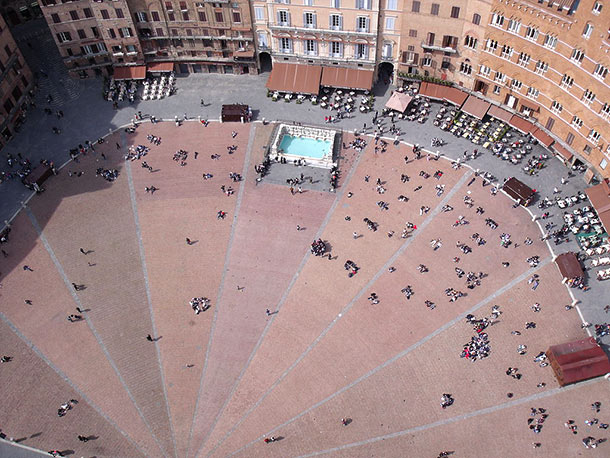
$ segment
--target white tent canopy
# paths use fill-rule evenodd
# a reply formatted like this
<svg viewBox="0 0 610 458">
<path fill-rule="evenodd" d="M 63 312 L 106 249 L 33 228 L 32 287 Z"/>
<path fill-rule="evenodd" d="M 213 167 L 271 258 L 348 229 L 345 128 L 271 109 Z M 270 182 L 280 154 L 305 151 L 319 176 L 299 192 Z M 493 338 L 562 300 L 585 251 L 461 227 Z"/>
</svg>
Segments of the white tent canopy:
<svg viewBox="0 0 610 458">
<path fill-rule="evenodd" d="M 406 110 L 413 97 L 407 94 L 398 92 L 395 91 L 390 98 L 386 104 L 385 107 L 402 113 Z"/>
</svg>

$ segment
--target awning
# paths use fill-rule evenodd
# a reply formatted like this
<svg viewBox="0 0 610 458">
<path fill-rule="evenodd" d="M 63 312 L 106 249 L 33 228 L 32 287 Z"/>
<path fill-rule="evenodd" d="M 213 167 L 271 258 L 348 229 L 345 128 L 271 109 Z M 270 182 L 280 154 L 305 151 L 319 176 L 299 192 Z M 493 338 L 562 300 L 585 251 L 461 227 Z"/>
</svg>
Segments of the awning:
<svg viewBox="0 0 610 458">
<path fill-rule="evenodd" d="M 136 66 L 128 66 L 114 67 L 114 72 L 113 76 L 115 80 L 127 80 L 132 79 L 136 80 L 139 79 L 145 79 L 146 75 L 146 71 L 147 67 L 144 65 L 138 65 Z"/>
<path fill-rule="evenodd" d="M 172 62 L 154 62 L 148 64 L 148 71 L 151 72 L 169 72 L 173 71 L 174 67 L 174 63 Z"/>
<path fill-rule="evenodd" d="M 552 146 L 556 153 L 558 153 L 566 162 L 570 162 L 573 157 L 573 154 L 565 148 L 559 144 L 556 143 Z"/>
<path fill-rule="evenodd" d="M 546 147 L 548 147 L 552 144 L 554 143 L 554 139 L 549 135 L 547 133 L 536 127 L 531 133 L 538 141 Z"/>
<path fill-rule="evenodd" d="M 532 123 L 516 115 L 513 115 L 510 120 L 509 124 L 522 132 L 526 134 L 533 130 L 535 127 Z"/>
<path fill-rule="evenodd" d="M 370 90 L 372 87 L 374 72 L 371 70 L 356 69 L 343 67 L 323 67 L 321 85 L 329 87 L 338 88 L 351 89 Z"/>
<path fill-rule="evenodd" d="M 445 86 L 426 82 L 420 83 L 419 93 L 420 95 L 428 97 L 433 99 L 437 99 L 442 100 L 444 95 L 440 90 Z"/>
<path fill-rule="evenodd" d="M 511 112 L 506 111 L 506 110 L 494 105 L 491 105 L 489 109 L 487 114 L 497 119 L 508 123 L 512 117 L 513 116 Z"/>
<path fill-rule="evenodd" d="M 322 66 L 292 64 L 275 62 L 271 74 L 267 82 L 266 87 L 275 91 L 314 94 L 318 94 L 319 90 L 322 71 Z"/>
<path fill-rule="evenodd" d="M 519 202 L 520 205 L 526 206 L 529 204 L 536 191 L 530 188 L 519 180 L 512 176 L 503 186 L 502 188 L 510 197 Z"/>
<path fill-rule="evenodd" d="M 610 372 L 610 362 L 604 351 L 592 336 L 590 338 L 558 345 L 552 346 L 545 352 L 560 386 L 564 386 L 573 383 L 604 375 Z"/>
<path fill-rule="evenodd" d="M 522 107 L 525 107 L 531 110 L 536 112 L 540 112 L 540 106 L 536 104 L 532 103 L 528 101 L 521 100 L 521 103 Z"/>
<path fill-rule="evenodd" d="M 449 102 L 454 104 L 459 107 L 467 100 L 468 94 L 456 88 L 452 87 L 445 86 L 441 86 L 440 92 L 443 96 L 443 99 Z"/>
<path fill-rule="evenodd" d="M 585 192 L 596 211 L 599 217 L 599 218 L 607 232 L 610 233 L 610 184 L 606 178 L 600 184 L 586 189 Z"/>
<path fill-rule="evenodd" d="M 233 56 L 239 58 L 253 58 L 254 56 L 254 51 L 252 50 L 248 50 L 246 51 L 237 51 L 233 53 Z"/>
<path fill-rule="evenodd" d="M 467 99 L 461 107 L 461 111 L 471 115 L 479 119 L 483 119 L 491 105 L 490 103 L 471 95 Z"/>
<path fill-rule="evenodd" d="M 390 98 L 386 104 L 385 107 L 399 112 L 404 114 L 404 112 L 413 98 L 407 94 L 398 92 L 395 91 Z"/>
<path fill-rule="evenodd" d="M 578 278 L 583 276 L 583 271 L 579 261 L 576 256 L 573 252 L 566 252 L 556 257 L 555 262 L 563 278 L 568 279 Z"/>
</svg>

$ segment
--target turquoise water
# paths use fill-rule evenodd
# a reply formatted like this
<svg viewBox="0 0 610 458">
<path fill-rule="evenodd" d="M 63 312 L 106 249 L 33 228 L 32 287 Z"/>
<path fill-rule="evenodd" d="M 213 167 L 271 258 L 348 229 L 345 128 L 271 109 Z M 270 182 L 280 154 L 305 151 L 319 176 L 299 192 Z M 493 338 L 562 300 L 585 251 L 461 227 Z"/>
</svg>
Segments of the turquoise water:
<svg viewBox="0 0 610 458">
<path fill-rule="evenodd" d="M 318 140 L 305 137 L 301 138 L 288 135 L 285 134 L 282 139 L 279 147 L 287 154 L 312 158 L 320 159 L 331 150 L 331 141 Z"/>
</svg>

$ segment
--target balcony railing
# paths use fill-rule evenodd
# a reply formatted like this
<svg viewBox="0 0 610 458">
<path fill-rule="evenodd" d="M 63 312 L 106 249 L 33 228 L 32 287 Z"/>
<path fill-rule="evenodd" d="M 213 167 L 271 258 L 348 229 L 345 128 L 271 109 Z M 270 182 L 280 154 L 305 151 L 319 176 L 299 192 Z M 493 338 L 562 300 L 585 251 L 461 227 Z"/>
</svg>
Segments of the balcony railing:
<svg viewBox="0 0 610 458">
<path fill-rule="evenodd" d="M 428 50 L 435 51 L 439 51 L 449 53 L 453 53 L 451 54 L 457 53 L 457 49 L 453 47 L 449 46 L 439 46 L 432 44 L 427 43 L 422 41 L 421 46 L 422 48 Z"/>
</svg>

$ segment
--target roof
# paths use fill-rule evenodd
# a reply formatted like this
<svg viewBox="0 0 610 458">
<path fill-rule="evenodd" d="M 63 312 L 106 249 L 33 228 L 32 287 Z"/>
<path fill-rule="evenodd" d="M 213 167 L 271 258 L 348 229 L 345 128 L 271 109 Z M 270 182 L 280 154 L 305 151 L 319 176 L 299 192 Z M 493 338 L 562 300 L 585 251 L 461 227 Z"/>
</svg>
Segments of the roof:
<svg viewBox="0 0 610 458">
<path fill-rule="evenodd" d="M 288 92 L 314 94 L 318 94 L 319 90 L 322 71 L 322 66 L 292 64 L 275 62 L 271 74 L 267 82 L 266 87 L 272 90 L 283 92 Z"/>
<path fill-rule="evenodd" d="M 607 356 L 603 350 L 597 343 L 593 337 L 549 347 L 546 353 L 557 378 L 561 386 L 604 375 L 610 372 L 610 362 Z"/>
<path fill-rule="evenodd" d="M 534 103 L 528 101 L 522 100 L 521 101 L 521 105 L 534 111 L 539 112 L 540 110 L 540 106 Z"/>
<path fill-rule="evenodd" d="M 32 184 L 36 183 L 36 184 L 40 185 L 48 178 L 53 174 L 51 167 L 43 164 L 40 164 L 34 168 L 27 176 L 24 181 L 27 183 Z"/>
<path fill-rule="evenodd" d="M 495 118 L 505 122 L 509 122 L 513 115 L 509 112 L 506 110 L 494 105 L 491 105 L 487 113 L 489 115 Z"/>
<path fill-rule="evenodd" d="M 440 90 L 443 97 L 446 101 L 450 102 L 460 107 L 468 97 L 468 94 L 456 88 L 452 87 L 445 86 L 441 86 Z"/>
<path fill-rule="evenodd" d="M 566 252 L 556 257 L 555 262 L 563 278 L 571 279 L 581 277 L 583 276 L 583 270 L 576 256 L 573 252 Z"/>
<path fill-rule="evenodd" d="M 541 143 L 545 146 L 548 147 L 552 144 L 554 143 L 554 139 L 544 131 L 537 127 L 535 127 L 535 129 L 531 132 L 534 137 Z"/>
<path fill-rule="evenodd" d="M 443 95 L 440 90 L 445 86 L 443 86 L 436 84 L 425 82 L 421 82 L 419 90 L 419 94 L 430 98 L 437 99 L 443 99 Z"/>
<path fill-rule="evenodd" d="M 153 72 L 169 72 L 173 71 L 174 67 L 174 63 L 172 62 L 154 62 L 148 64 L 148 71 Z"/>
<path fill-rule="evenodd" d="M 554 151 L 559 154 L 564 158 L 564 160 L 568 162 L 572 160 L 573 154 L 565 148 L 556 142 L 553 146 Z"/>
<path fill-rule="evenodd" d="M 466 100 L 462 106 L 460 110 L 481 120 L 484 117 L 491 105 L 489 102 L 483 100 L 471 95 Z"/>
<path fill-rule="evenodd" d="M 502 189 L 511 197 L 516 200 L 519 200 L 522 204 L 528 200 L 534 195 L 535 191 L 514 177 L 512 177 L 504 184 Z"/>
<path fill-rule="evenodd" d="M 321 85 L 336 88 L 353 89 L 370 90 L 372 87 L 374 72 L 371 70 L 358 69 L 343 67 L 323 67 Z"/>
<path fill-rule="evenodd" d="M 534 124 L 516 115 L 513 115 L 508 123 L 512 126 L 524 133 L 528 133 L 534 129 L 535 128 Z"/>
<path fill-rule="evenodd" d="M 115 80 L 143 79 L 145 79 L 146 75 L 146 65 L 137 65 L 135 66 L 128 66 L 114 67 L 114 74 L 113 76 Z"/>
<path fill-rule="evenodd" d="M 390 98 L 384 107 L 403 113 L 406 109 L 413 98 L 409 95 L 404 93 L 397 92 L 395 91 Z"/>
<path fill-rule="evenodd" d="M 610 186 L 607 178 L 603 181 L 597 185 L 586 189 L 585 191 L 591 203 L 595 209 L 607 233 L 610 232 Z"/>
</svg>

